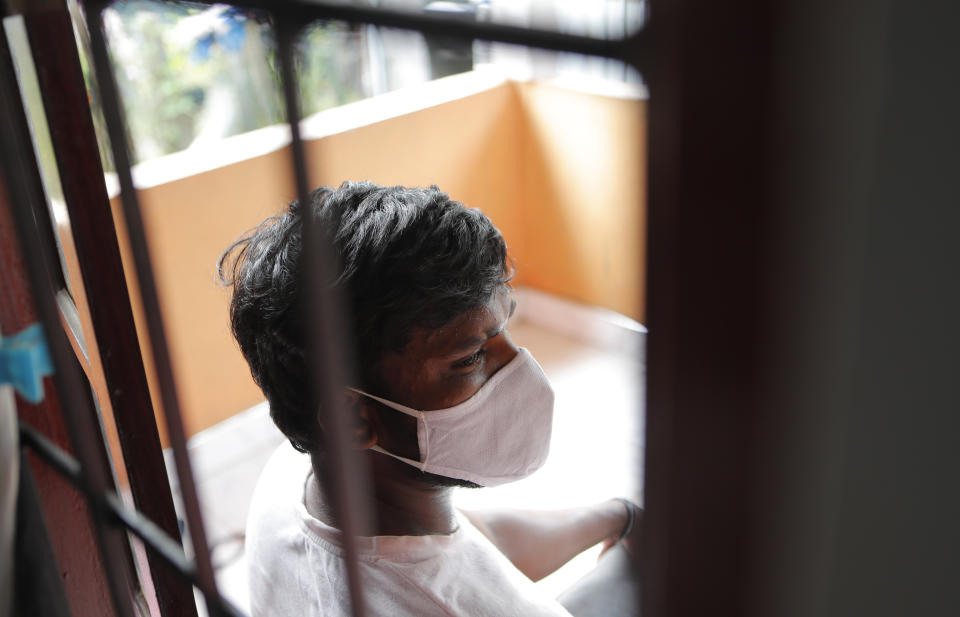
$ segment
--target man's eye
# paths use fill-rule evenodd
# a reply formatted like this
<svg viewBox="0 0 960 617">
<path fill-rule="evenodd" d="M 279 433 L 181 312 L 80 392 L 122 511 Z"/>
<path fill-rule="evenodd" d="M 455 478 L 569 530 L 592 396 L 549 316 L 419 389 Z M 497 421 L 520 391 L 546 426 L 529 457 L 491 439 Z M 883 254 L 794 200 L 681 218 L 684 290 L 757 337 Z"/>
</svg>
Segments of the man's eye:
<svg viewBox="0 0 960 617">
<path fill-rule="evenodd" d="M 470 356 L 466 358 L 455 363 L 454 366 L 459 368 L 464 367 L 469 367 L 474 365 L 478 363 L 483 357 L 486 353 L 486 349 L 480 349 Z"/>
</svg>

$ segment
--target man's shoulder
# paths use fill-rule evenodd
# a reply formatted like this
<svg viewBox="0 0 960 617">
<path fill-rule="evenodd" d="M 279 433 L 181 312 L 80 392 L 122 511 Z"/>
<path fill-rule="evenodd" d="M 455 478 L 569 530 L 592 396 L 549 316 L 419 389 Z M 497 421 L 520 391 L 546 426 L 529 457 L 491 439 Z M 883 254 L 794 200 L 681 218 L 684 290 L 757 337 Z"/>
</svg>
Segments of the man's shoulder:
<svg viewBox="0 0 960 617">
<path fill-rule="evenodd" d="M 261 473 L 252 496 L 247 518 L 247 533 L 248 543 L 255 543 L 262 534 L 281 531 L 297 523 L 297 506 L 302 503 L 304 483 L 308 476 L 311 468 L 309 456 L 295 450 L 288 442 L 284 442 L 273 453 Z"/>
</svg>

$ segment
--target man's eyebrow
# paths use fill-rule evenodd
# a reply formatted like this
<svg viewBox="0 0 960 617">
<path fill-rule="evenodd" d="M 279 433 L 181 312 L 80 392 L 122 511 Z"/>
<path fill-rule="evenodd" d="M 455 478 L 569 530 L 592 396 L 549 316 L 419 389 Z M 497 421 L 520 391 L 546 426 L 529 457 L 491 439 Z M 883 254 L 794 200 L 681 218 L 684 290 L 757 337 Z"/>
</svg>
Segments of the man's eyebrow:
<svg viewBox="0 0 960 617">
<path fill-rule="evenodd" d="M 461 339 L 454 343 L 445 354 L 451 356 L 480 346 L 488 340 L 497 336 L 506 329 L 506 322 L 498 328 L 492 329 L 487 331 L 485 336 L 472 336 Z M 511 299 L 510 309 L 507 317 L 507 321 L 513 314 L 517 304 L 515 299 Z"/>
<path fill-rule="evenodd" d="M 489 337 L 472 336 L 459 340 L 451 346 L 445 355 L 452 356 L 481 346 Z"/>
<path fill-rule="evenodd" d="M 449 355 L 453 355 L 459 352 L 466 351 L 480 346 L 488 340 L 497 336 L 505 330 L 505 323 L 503 326 L 486 331 L 485 336 L 470 336 L 459 340 L 452 344 L 449 350 Z"/>
</svg>

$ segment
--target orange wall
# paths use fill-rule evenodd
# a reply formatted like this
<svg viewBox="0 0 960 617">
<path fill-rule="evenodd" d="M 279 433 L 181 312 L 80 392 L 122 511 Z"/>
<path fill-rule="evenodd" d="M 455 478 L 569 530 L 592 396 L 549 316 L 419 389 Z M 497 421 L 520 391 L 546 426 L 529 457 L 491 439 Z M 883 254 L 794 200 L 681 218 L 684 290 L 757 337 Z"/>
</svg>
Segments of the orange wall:
<svg viewBox="0 0 960 617">
<path fill-rule="evenodd" d="M 187 434 L 191 435 L 263 400 L 230 333 L 228 311 L 230 290 L 219 284 L 216 271 L 217 260 L 222 251 L 243 232 L 282 209 L 295 193 L 289 170 L 289 151 L 283 150 L 144 190 L 139 193 L 177 386 Z M 138 332 L 145 347 L 147 336 L 138 293 L 134 290 Z M 125 254 L 125 270 L 129 280 L 137 283 L 129 253 L 129 241 L 122 237 L 121 246 Z M 146 362 L 156 409 L 159 405 L 149 351 L 145 349 Z M 122 220 L 119 204 L 114 200 L 115 217 Z"/>
<path fill-rule="evenodd" d="M 536 84 L 504 84 L 468 97 L 307 143 L 306 150 L 314 184 L 338 185 L 344 179 L 369 179 L 382 184 L 438 185 L 455 199 L 484 210 L 504 234 L 519 270 L 517 282 L 587 303 L 603 306 L 643 320 L 644 195 L 643 160 L 644 103 L 574 93 Z M 233 239 L 266 217 L 281 211 L 294 195 L 288 148 L 239 163 L 139 191 L 188 435 L 192 434 L 263 400 L 228 330 L 229 290 L 217 284 L 215 266 L 219 254 Z"/>
<path fill-rule="evenodd" d="M 523 124 L 515 90 L 507 84 L 468 97 L 311 142 L 307 151 L 314 185 L 337 185 L 345 179 L 369 180 L 386 185 L 426 186 L 436 184 L 454 199 L 482 210 L 499 227 L 513 252 L 522 238 L 520 212 L 518 207 L 519 181 L 517 171 L 522 165 L 522 154 L 517 146 L 522 140 Z"/>
<path fill-rule="evenodd" d="M 544 84 L 517 84 L 526 125 L 525 138 L 518 145 L 523 157 L 520 200 L 522 248 L 514 257 L 527 285 L 584 303 L 602 306 L 644 322 L 646 211 L 646 102 L 596 96 Z"/>
</svg>

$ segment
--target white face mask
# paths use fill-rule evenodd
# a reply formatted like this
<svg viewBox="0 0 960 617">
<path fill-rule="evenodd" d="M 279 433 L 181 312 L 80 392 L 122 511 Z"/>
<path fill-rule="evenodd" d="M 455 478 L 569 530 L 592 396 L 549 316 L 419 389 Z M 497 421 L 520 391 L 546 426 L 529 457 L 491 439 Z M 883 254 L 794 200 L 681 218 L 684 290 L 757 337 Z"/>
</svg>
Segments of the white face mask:
<svg viewBox="0 0 960 617">
<path fill-rule="evenodd" d="M 552 425 L 554 394 L 545 374 L 527 349 L 521 348 L 515 358 L 499 370 L 470 398 L 450 408 L 428 411 L 421 411 L 354 389 L 358 393 L 417 419 L 419 448 L 422 462 L 395 455 L 375 445 L 372 449 L 409 464 L 423 471 L 443 476 L 471 481 L 482 486 L 493 486 L 521 479 L 530 475 L 542 466 L 548 454 Z"/>
</svg>

